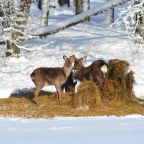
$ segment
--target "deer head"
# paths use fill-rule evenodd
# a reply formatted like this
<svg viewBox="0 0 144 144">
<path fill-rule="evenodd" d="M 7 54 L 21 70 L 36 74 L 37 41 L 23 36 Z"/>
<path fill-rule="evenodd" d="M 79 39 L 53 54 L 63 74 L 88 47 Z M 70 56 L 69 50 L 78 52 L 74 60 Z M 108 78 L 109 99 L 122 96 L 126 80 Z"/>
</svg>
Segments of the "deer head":
<svg viewBox="0 0 144 144">
<path fill-rule="evenodd" d="M 75 57 L 74 58 L 74 70 L 76 70 L 77 71 L 82 69 L 83 68 L 83 64 L 87 57 L 88 56 L 86 56 L 79 58 L 79 59 Z"/>
</svg>

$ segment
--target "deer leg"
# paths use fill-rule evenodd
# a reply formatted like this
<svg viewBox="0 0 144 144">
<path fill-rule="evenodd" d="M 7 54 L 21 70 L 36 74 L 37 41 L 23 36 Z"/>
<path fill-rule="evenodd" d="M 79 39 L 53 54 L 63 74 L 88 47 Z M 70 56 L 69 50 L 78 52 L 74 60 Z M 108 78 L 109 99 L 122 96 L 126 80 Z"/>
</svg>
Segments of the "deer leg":
<svg viewBox="0 0 144 144">
<path fill-rule="evenodd" d="M 61 91 L 61 85 L 56 85 L 55 88 L 56 86 L 57 94 L 57 98 L 60 99 L 62 89 Z"/>
<path fill-rule="evenodd" d="M 33 99 L 34 102 L 37 103 L 38 96 L 40 91 L 43 87 L 44 86 L 43 83 L 40 83 L 36 85 L 36 88 L 34 94 L 35 92 L 35 95 Z"/>
<path fill-rule="evenodd" d="M 96 82 L 97 82 L 99 87 L 101 91 L 102 97 L 102 99 L 104 99 L 106 95 L 104 91 L 105 78 L 102 76 L 101 77 L 99 76 L 96 77 Z"/>
</svg>

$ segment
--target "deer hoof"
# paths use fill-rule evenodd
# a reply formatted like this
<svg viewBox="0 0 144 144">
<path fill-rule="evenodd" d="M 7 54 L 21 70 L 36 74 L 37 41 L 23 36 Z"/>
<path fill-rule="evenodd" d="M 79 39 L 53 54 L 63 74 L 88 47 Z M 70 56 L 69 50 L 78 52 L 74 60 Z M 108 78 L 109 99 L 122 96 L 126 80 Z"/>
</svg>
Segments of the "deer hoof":
<svg viewBox="0 0 144 144">
<path fill-rule="evenodd" d="M 37 99 L 35 97 L 32 99 L 33 103 L 37 104 Z"/>
</svg>

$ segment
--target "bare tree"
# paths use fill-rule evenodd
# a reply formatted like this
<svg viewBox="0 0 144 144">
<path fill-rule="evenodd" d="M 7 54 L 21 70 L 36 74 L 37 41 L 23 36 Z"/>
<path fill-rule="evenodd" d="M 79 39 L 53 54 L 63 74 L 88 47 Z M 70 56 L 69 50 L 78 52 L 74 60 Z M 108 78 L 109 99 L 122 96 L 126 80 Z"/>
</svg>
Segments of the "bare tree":
<svg viewBox="0 0 144 144">
<path fill-rule="evenodd" d="M 109 24 L 115 23 L 114 22 L 114 8 L 113 8 L 109 10 L 107 19 Z M 111 1 L 112 0 L 107 0 L 107 2 Z"/>
<path fill-rule="evenodd" d="M 43 11 L 41 25 L 43 26 L 47 26 L 48 25 L 48 21 L 49 9 L 50 0 L 44 0 L 43 3 Z"/>
<path fill-rule="evenodd" d="M 42 9 L 42 0 L 38 0 L 38 7 L 41 11 Z"/>
<path fill-rule="evenodd" d="M 87 0 L 87 10 L 90 10 L 90 0 Z M 86 19 L 89 21 L 90 21 L 90 16 Z"/>
<path fill-rule="evenodd" d="M 76 15 L 82 13 L 83 11 L 83 0 L 75 0 L 76 13 Z"/>
</svg>

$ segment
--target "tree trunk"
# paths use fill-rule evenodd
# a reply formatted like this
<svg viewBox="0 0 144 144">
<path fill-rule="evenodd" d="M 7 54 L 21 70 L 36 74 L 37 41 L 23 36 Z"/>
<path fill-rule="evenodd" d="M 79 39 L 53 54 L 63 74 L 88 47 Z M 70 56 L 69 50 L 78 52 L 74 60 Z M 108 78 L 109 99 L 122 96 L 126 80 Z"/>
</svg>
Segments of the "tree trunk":
<svg viewBox="0 0 144 144">
<path fill-rule="evenodd" d="M 114 22 L 114 8 L 113 8 L 109 10 L 107 19 L 109 24 L 115 23 Z M 107 2 L 111 1 L 112 0 L 107 0 Z"/>
<path fill-rule="evenodd" d="M 38 3 L 38 7 L 41 11 L 42 9 L 42 0 L 39 0 Z"/>
<path fill-rule="evenodd" d="M 142 8 L 141 11 L 141 12 L 136 13 L 135 16 L 135 20 L 137 24 L 137 26 L 135 32 L 139 34 L 143 39 L 144 41 L 144 12 Z M 141 3 L 137 1 L 136 1 L 135 0 L 133 5 L 136 5 Z M 144 6 L 144 1 L 143 3 L 143 8 Z"/>
<path fill-rule="evenodd" d="M 8 53 L 8 57 L 10 55 L 9 53 L 14 54 L 20 54 L 20 48 L 18 48 L 18 46 L 14 43 L 18 43 L 20 38 L 22 37 L 26 26 L 28 16 L 30 9 L 31 4 L 31 0 L 21 0 L 20 7 L 19 5 L 19 10 L 15 20 L 15 23 L 12 30 L 11 36 L 11 40 L 8 42 L 7 43 L 8 48 L 7 46 L 8 52 L 5 54 L 7 55 L 7 53 Z"/>
<path fill-rule="evenodd" d="M 2 1 L 0 1 L 0 17 L 3 17 L 4 15 L 2 5 Z"/>
<path fill-rule="evenodd" d="M 143 39 L 144 41 L 144 15 L 140 15 L 139 20 L 139 24 L 137 28 L 137 31 L 139 34 Z"/>
<path fill-rule="evenodd" d="M 43 9 L 42 20 L 41 25 L 43 26 L 47 26 L 48 25 L 48 21 L 49 9 L 49 5 L 50 1 L 48 0 L 44 0 L 43 3 Z"/>
<path fill-rule="evenodd" d="M 90 10 L 90 0 L 87 0 L 87 10 Z M 86 19 L 89 21 L 90 21 L 90 16 Z"/>
<path fill-rule="evenodd" d="M 76 13 L 75 14 L 77 15 L 83 12 L 83 0 L 75 0 Z"/>
<path fill-rule="evenodd" d="M 109 16 L 110 20 L 109 18 L 109 24 L 115 23 L 114 22 L 114 8 L 112 8 L 109 12 Z"/>
<path fill-rule="evenodd" d="M 69 8 L 70 6 L 70 0 L 58 0 L 58 2 L 60 6 L 67 5 Z"/>
</svg>

